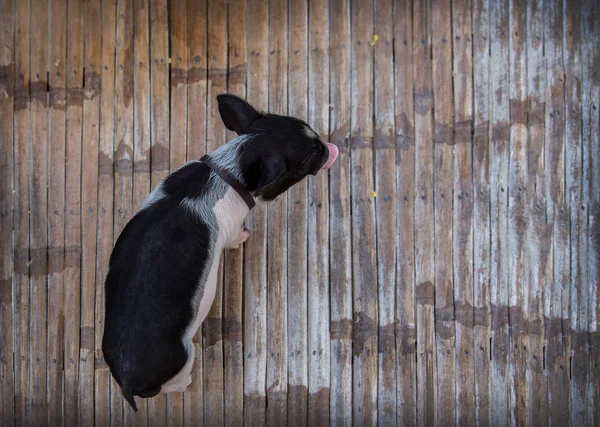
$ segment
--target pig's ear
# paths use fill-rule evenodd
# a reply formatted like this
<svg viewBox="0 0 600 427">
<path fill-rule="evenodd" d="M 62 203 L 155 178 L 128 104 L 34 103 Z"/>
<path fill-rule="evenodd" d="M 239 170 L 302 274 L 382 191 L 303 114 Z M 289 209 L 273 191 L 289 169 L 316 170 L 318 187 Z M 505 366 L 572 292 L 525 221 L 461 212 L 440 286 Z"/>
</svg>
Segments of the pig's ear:
<svg viewBox="0 0 600 427">
<path fill-rule="evenodd" d="M 222 94 L 217 96 L 217 100 L 220 114 L 224 124 L 229 130 L 234 131 L 239 135 L 252 133 L 251 130 L 251 126 L 254 121 L 261 117 L 261 114 L 248 103 L 244 100 L 236 96 L 228 94 Z"/>
</svg>

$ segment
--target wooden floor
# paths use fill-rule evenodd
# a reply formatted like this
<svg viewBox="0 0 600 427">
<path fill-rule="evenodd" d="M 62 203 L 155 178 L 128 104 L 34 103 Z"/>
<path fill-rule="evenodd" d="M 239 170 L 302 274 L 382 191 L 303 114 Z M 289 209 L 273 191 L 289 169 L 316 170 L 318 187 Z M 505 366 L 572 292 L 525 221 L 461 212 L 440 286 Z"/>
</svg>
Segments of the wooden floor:
<svg viewBox="0 0 600 427">
<path fill-rule="evenodd" d="M 262 425 L 523 425 L 600 425 L 600 143 L 600 9 L 594 0 L 373 0 L 0 0 L 0 425 Z M 261 109 L 303 117 L 325 138 L 339 146 L 341 155 L 330 171 L 300 184 L 267 208 L 254 210 L 246 221 L 253 234 L 243 249 L 225 254 L 216 301 L 195 342 L 198 354 L 189 391 L 139 401 L 136 415 L 125 403 L 102 358 L 103 280 L 114 239 L 151 190 L 169 172 L 232 139 L 220 120 L 214 96 L 226 91 L 244 96 Z"/>
</svg>

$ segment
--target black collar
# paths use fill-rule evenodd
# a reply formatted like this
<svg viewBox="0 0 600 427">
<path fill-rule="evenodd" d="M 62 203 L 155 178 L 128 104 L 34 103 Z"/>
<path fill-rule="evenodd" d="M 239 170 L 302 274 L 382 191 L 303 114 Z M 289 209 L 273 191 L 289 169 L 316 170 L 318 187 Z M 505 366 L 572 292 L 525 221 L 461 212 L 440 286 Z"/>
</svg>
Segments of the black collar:
<svg viewBox="0 0 600 427">
<path fill-rule="evenodd" d="M 200 159 L 200 161 L 207 165 L 214 172 L 222 179 L 232 188 L 236 191 L 245 202 L 250 210 L 255 206 L 255 200 L 241 182 L 234 177 L 230 173 L 213 162 L 211 157 L 207 154 Z"/>
</svg>

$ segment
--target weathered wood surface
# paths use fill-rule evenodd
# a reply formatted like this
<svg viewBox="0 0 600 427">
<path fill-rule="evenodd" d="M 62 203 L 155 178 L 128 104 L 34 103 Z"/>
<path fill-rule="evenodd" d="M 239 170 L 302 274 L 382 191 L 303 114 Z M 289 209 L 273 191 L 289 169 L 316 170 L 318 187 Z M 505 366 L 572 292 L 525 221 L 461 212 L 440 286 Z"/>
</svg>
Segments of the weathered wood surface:
<svg viewBox="0 0 600 427">
<path fill-rule="evenodd" d="M 598 425 L 600 418 L 600 280 L 600 11 L 593 0 L 341 0 L 297 0 L 286 2 L 259 0 L 91 0 L 87 2 L 50 0 L 0 1 L 0 425 L 343 425 Z M 138 415 L 125 404 L 100 352 L 104 319 L 103 283 L 113 242 L 147 195 L 169 172 L 236 137 L 221 124 L 214 96 L 224 91 L 241 95 L 266 111 L 297 116 L 309 122 L 323 139 L 338 145 L 341 154 L 329 172 L 307 179 L 271 205 L 255 209 L 246 220 L 252 236 L 242 249 L 226 251 L 221 264 L 216 301 L 194 341 L 196 356 L 192 386 L 184 393 L 138 401 Z"/>
</svg>

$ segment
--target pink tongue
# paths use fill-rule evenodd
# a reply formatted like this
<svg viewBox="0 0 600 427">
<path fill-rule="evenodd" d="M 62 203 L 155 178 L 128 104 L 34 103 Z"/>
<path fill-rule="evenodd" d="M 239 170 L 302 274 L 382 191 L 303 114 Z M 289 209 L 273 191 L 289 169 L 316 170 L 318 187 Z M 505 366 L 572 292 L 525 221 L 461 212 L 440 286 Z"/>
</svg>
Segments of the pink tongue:
<svg viewBox="0 0 600 427">
<path fill-rule="evenodd" d="M 323 169 L 329 169 L 331 166 L 335 161 L 338 155 L 339 151 L 336 145 L 329 143 L 327 143 L 327 144 L 329 151 L 329 157 L 326 163 L 323 167 Z"/>
</svg>

